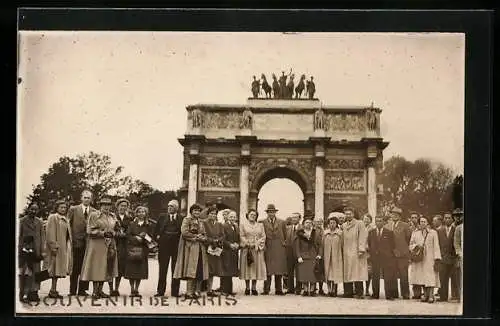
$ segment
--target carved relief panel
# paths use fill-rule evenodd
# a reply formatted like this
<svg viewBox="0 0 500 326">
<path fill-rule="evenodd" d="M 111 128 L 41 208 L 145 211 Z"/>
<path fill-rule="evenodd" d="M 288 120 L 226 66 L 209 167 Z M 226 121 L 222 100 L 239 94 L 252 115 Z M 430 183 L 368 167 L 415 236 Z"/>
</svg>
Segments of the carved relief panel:
<svg viewBox="0 0 500 326">
<path fill-rule="evenodd" d="M 325 192 L 346 193 L 366 193 L 366 178 L 365 171 L 332 170 L 326 170 L 325 173 Z"/>
<path fill-rule="evenodd" d="M 366 131 L 366 115 L 363 113 L 331 113 L 326 115 L 324 123 L 324 130 L 333 133 L 339 132 L 344 133 L 360 133 Z"/>
<path fill-rule="evenodd" d="M 215 156 L 201 156 L 200 159 L 200 165 L 203 166 L 219 166 L 238 167 L 239 165 L 239 157 L 237 156 L 231 156 L 223 155 L 217 156 L 213 155 Z"/>
<path fill-rule="evenodd" d="M 239 168 L 215 168 L 201 167 L 199 175 L 199 180 L 200 190 L 239 190 L 239 183 L 240 173 Z"/>
<path fill-rule="evenodd" d="M 335 158 L 331 159 L 327 159 L 325 163 L 325 169 L 353 169 L 362 170 L 364 169 L 366 164 L 365 159 L 359 158 Z"/>
<path fill-rule="evenodd" d="M 192 128 L 217 129 L 251 129 L 253 125 L 253 114 L 251 110 L 247 109 L 242 112 L 206 112 L 197 108 L 188 112 L 188 125 Z"/>
</svg>

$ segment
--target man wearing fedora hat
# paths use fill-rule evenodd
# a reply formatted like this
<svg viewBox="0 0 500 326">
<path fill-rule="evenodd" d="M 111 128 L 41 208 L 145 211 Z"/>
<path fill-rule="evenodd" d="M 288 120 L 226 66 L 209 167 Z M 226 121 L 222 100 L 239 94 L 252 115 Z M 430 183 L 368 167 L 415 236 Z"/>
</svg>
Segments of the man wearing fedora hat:
<svg viewBox="0 0 500 326">
<path fill-rule="evenodd" d="M 408 278 L 409 258 L 409 244 L 411 236 L 411 231 L 408 223 L 401 220 L 402 210 L 398 207 L 394 206 L 391 210 L 391 215 L 393 223 L 393 229 L 395 245 L 394 253 L 396 260 L 397 275 L 399 278 L 399 282 L 400 292 L 404 300 L 405 299 L 409 299 L 409 282 Z M 393 298 L 398 298 L 399 294 L 396 286 Z"/>
<path fill-rule="evenodd" d="M 157 289 L 155 296 L 164 296 L 167 282 L 167 276 L 169 264 L 171 265 L 171 295 L 177 297 L 179 296 L 180 279 L 176 279 L 172 277 L 175 269 L 177 258 L 179 241 L 181 234 L 181 227 L 183 219 L 178 213 L 179 204 L 177 200 L 173 199 L 168 202 L 167 209 L 167 214 L 161 214 L 158 219 L 155 229 L 155 238 L 159 246 L 158 257 L 159 271 Z"/>
<path fill-rule="evenodd" d="M 72 234 L 72 257 L 73 261 L 72 272 L 70 276 L 70 295 L 75 295 L 88 296 L 87 292 L 89 284 L 85 281 L 79 280 L 86 248 L 87 238 L 86 228 L 89 215 L 97 210 L 90 205 L 93 197 L 92 192 L 88 190 L 84 190 L 81 194 L 81 204 L 70 207 L 68 211 L 68 218 Z"/>
<path fill-rule="evenodd" d="M 267 279 L 264 283 L 264 288 L 263 295 L 268 295 L 270 291 L 271 279 L 272 275 L 274 275 L 275 285 L 275 295 L 284 295 L 282 287 L 282 276 L 287 274 L 287 259 L 285 231 L 285 222 L 276 218 L 276 214 L 277 210 L 274 204 L 269 204 L 266 209 L 267 217 L 263 222 L 266 239 L 266 246 L 265 257 L 267 272 Z"/>
</svg>

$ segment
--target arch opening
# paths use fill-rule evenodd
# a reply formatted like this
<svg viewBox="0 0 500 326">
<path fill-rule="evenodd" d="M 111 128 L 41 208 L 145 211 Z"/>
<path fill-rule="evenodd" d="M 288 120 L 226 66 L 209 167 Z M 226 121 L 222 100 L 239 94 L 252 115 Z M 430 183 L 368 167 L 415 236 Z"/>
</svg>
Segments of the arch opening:
<svg viewBox="0 0 500 326">
<path fill-rule="evenodd" d="M 279 219 L 285 220 L 293 213 L 297 212 L 303 215 L 304 211 L 304 206 L 305 194 L 307 187 L 306 182 L 298 172 L 288 168 L 277 167 L 270 170 L 263 174 L 257 182 L 255 189 L 257 192 L 257 209 L 259 213 L 259 221 L 266 218 L 265 210 L 268 204 L 274 204 L 278 210 L 277 215 Z"/>
</svg>

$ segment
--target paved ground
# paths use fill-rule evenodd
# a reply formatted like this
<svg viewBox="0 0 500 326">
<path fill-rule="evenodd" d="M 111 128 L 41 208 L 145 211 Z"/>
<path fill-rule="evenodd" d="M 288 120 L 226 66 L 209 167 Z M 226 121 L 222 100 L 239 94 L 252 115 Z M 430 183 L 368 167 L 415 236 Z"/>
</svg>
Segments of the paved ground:
<svg viewBox="0 0 500 326">
<path fill-rule="evenodd" d="M 254 314 L 333 315 L 460 315 L 462 311 L 461 303 L 424 303 L 414 300 L 403 300 L 387 301 L 383 299 L 377 300 L 366 299 L 362 300 L 341 298 L 319 297 L 305 297 L 293 295 L 281 296 L 276 296 L 272 294 L 268 296 L 243 296 L 244 286 L 244 281 L 233 279 L 236 294 L 235 298 L 214 298 L 212 302 L 205 298 L 201 298 L 197 301 L 186 301 L 182 298 L 178 299 L 169 297 L 162 302 L 158 299 L 153 297 L 156 289 L 157 275 L 157 263 L 156 259 L 151 259 L 149 267 L 150 278 L 141 284 L 140 291 L 143 296 L 142 301 L 136 298 L 133 302 L 128 296 L 130 290 L 128 280 L 123 280 L 120 287 L 122 296 L 118 299 L 110 300 L 103 299 L 95 301 L 82 297 L 78 299 L 66 297 L 69 291 L 69 277 L 59 281 L 58 290 L 65 298 L 56 302 L 52 299 L 47 298 L 43 300 L 35 307 L 17 302 L 16 307 L 16 313 L 61 314 L 194 314 Z M 39 292 L 41 298 L 47 297 L 50 286 L 50 281 L 44 281 Z M 181 282 L 181 293 L 185 292 L 185 282 Z M 258 282 L 258 290 L 262 292 L 262 282 Z M 214 289 L 219 286 L 217 278 L 214 282 Z M 168 292 L 170 284 L 166 285 Z M 109 290 L 105 284 L 105 291 Z M 275 288 L 273 283 L 271 289 Z"/>
</svg>

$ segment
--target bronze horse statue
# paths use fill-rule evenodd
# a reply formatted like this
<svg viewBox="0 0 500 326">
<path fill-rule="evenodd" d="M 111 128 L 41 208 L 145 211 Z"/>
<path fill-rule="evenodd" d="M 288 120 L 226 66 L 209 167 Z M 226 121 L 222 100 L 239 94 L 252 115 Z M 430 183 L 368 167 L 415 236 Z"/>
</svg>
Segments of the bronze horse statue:
<svg viewBox="0 0 500 326">
<path fill-rule="evenodd" d="M 296 88 L 295 89 L 295 97 L 296 99 L 301 97 L 302 93 L 303 92 L 305 88 L 305 84 L 304 81 L 306 77 L 304 74 L 301 77 L 299 82 Z"/>
<path fill-rule="evenodd" d="M 291 74 L 289 81 L 286 87 L 286 94 L 285 98 L 291 99 L 293 98 L 294 84 L 294 74 Z"/>
<path fill-rule="evenodd" d="M 272 88 L 274 96 L 274 98 L 279 98 L 281 97 L 280 92 L 280 86 L 277 79 L 276 75 L 273 72 L 272 77 L 273 79 Z"/>
<path fill-rule="evenodd" d="M 272 88 L 271 87 L 268 83 L 265 75 L 263 74 L 261 74 L 262 83 L 261 85 L 263 90 L 264 90 L 266 97 L 267 98 L 271 98 L 271 92 Z"/>
</svg>

